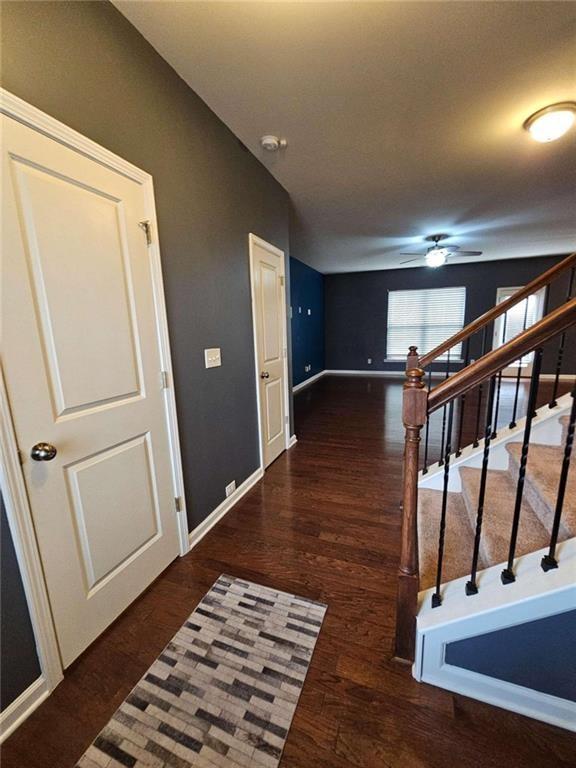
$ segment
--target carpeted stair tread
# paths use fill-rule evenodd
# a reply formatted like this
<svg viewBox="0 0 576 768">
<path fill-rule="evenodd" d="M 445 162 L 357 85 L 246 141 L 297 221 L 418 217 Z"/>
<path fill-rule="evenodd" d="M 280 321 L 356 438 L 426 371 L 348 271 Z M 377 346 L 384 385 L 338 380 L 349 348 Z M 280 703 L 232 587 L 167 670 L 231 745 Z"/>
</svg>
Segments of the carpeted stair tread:
<svg viewBox="0 0 576 768">
<path fill-rule="evenodd" d="M 507 471 L 497 470 L 488 470 L 480 551 L 488 567 L 506 561 L 508 557 L 516 493 L 516 483 Z M 526 498 L 522 505 L 516 551 L 516 556 L 527 554 L 546 546 L 549 541 L 549 535 Z M 462 485 L 462 495 L 468 512 L 471 525 L 475 525 L 481 476 L 481 468 L 461 467 L 460 474 Z"/>
<path fill-rule="evenodd" d="M 564 452 L 564 446 L 550 446 L 530 443 L 525 484 L 525 496 L 548 531 L 551 531 L 559 484 L 561 468 Z M 559 535 L 560 540 L 576 536 L 576 450 L 573 450 L 565 495 Z M 517 477 L 522 447 L 521 443 L 509 443 L 506 447 L 510 457 L 509 469 L 513 477 Z"/>
<path fill-rule="evenodd" d="M 447 500 L 446 529 L 442 579 L 443 583 L 469 574 L 473 550 L 473 533 L 461 493 L 449 493 Z M 442 491 L 428 489 L 419 489 L 418 520 L 420 585 L 421 591 L 435 585 L 439 534 L 442 500 Z"/>
</svg>

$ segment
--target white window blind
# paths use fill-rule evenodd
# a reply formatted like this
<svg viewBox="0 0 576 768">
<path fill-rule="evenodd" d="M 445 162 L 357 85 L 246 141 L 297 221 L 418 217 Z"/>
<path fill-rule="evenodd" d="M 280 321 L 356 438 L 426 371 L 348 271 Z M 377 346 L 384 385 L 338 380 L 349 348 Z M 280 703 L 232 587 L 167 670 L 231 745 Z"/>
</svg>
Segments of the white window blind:
<svg viewBox="0 0 576 768">
<path fill-rule="evenodd" d="M 388 298 L 387 359 L 405 359 L 410 345 L 418 346 L 418 352 L 422 355 L 430 351 L 462 328 L 464 323 L 466 291 L 465 287 L 450 287 L 446 288 L 389 291 Z M 450 360 L 460 359 L 461 355 L 461 343 L 450 350 Z M 437 359 L 447 359 L 446 353 Z"/>
</svg>

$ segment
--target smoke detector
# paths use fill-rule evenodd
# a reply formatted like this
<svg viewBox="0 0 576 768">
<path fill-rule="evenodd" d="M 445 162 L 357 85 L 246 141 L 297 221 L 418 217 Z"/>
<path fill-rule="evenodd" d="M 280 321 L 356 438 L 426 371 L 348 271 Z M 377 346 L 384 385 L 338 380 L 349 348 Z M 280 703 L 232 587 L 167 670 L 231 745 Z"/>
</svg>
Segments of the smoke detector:
<svg viewBox="0 0 576 768">
<path fill-rule="evenodd" d="M 287 144 L 286 139 L 280 138 L 274 135 L 265 135 L 260 138 L 260 143 L 263 149 L 270 152 L 275 152 L 281 149 L 286 148 Z"/>
</svg>

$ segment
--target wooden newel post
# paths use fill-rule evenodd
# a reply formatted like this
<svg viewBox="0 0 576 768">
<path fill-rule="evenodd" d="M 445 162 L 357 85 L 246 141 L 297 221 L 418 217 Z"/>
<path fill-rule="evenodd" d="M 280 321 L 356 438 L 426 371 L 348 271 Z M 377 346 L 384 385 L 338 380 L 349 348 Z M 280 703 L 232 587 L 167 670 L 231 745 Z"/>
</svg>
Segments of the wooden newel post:
<svg viewBox="0 0 576 768">
<path fill-rule="evenodd" d="M 420 435 L 427 418 L 427 407 L 428 391 L 424 384 L 424 370 L 418 367 L 407 370 L 403 391 L 402 417 L 405 428 L 402 517 L 401 553 L 398 577 L 395 654 L 396 659 L 408 662 L 414 661 L 416 629 L 417 600 L 419 588 L 417 516 L 419 456 Z"/>
<path fill-rule="evenodd" d="M 406 366 L 406 372 L 419 368 L 419 357 L 416 346 L 410 346 L 409 351 L 407 355 Z"/>
</svg>

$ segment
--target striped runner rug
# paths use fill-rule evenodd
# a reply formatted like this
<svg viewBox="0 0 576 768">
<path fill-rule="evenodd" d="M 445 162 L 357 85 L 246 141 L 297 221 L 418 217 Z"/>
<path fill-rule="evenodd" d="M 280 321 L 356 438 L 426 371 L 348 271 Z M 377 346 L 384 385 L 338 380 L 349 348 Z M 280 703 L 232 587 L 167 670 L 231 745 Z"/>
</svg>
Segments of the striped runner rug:
<svg viewBox="0 0 576 768">
<path fill-rule="evenodd" d="M 326 605 L 222 574 L 169 644 L 139 682 L 77 764 L 77 768 L 231 768 L 235 767 L 272 768 L 278 765 L 326 610 Z"/>
</svg>

